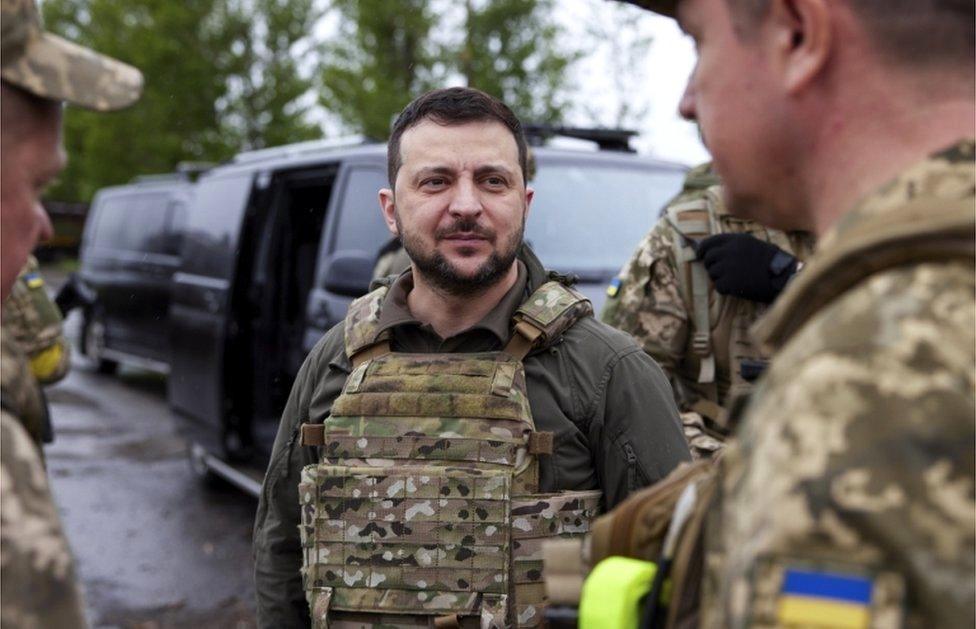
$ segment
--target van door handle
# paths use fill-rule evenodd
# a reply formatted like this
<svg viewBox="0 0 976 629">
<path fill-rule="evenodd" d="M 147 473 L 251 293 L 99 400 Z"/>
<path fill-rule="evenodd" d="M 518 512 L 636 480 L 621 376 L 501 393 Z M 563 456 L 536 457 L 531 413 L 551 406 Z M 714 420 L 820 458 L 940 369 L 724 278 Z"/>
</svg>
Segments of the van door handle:
<svg viewBox="0 0 976 629">
<path fill-rule="evenodd" d="M 207 311 L 211 313 L 215 313 L 219 310 L 219 305 L 218 301 L 216 297 L 212 291 L 206 291 L 202 294 L 204 295 L 204 300 Z"/>
</svg>

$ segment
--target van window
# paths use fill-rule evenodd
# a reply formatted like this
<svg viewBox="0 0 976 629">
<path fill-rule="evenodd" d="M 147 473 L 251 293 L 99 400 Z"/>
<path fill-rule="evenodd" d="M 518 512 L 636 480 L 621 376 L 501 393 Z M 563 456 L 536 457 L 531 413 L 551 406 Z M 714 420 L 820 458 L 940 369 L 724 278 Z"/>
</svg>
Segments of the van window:
<svg viewBox="0 0 976 629">
<path fill-rule="evenodd" d="M 166 220 L 167 201 L 165 193 L 133 195 L 127 198 L 120 247 L 132 251 L 162 253 L 164 246 L 164 232 Z"/>
<path fill-rule="evenodd" d="M 96 248 L 117 248 L 123 224 L 124 197 L 113 196 L 103 200 L 98 205 L 92 246 Z"/>
<path fill-rule="evenodd" d="M 390 236 L 385 223 L 379 206 L 378 191 L 388 185 L 386 174 L 381 170 L 373 168 L 353 168 L 346 180 L 334 246 L 337 251 L 346 251 L 355 250 L 373 255 Z"/>
</svg>

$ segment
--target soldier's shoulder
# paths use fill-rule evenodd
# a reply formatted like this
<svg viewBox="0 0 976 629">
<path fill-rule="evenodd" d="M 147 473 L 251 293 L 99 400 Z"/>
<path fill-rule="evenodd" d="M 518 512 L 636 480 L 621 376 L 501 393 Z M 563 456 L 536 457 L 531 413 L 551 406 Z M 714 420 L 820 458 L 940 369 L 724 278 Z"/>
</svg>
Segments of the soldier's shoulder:
<svg viewBox="0 0 976 629">
<path fill-rule="evenodd" d="M 593 317 L 584 317 L 578 321 L 564 333 L 564 341 L 579 349 L 580 353 L 588 360 L 607 362 L 616 359 L 621 355 L 635 351 L 641 351 L 633 336 L 598 320 Z"/>
<path fill-rule="evenodd" d="M 915 345 L 936 343 L 945 348 L 973 337 L 974 291 L 976 284 L 970 264 L 961 262 L 925 262 L 893 268 L 869 276 L 831 302 L 814 316 L 790 345 L 821 346 L 839 351 L 861 351 L 873 348 L 877 351 L 889 352 L 899 344 Z"/>
<path fill-rule="evenodd" d="M 344 320 L 334 325 L 319 339 L 310 351 L 306 361 L 306 368 L 318 372 L 328 368 L 334 364 L 347 364 L 345 349 L 345 337 Z"/>
<path fill-rule="evenodd" d="M 944 431 L 971 430 L 974 396 L 971 383 L 976 376 L 976 310 L 974 303 L 974 277 L 968 263 L 924 263 L 891 269 L 870 276 L 819 311 L 780 351 L 760 387 L 760 396 L 769 422 L 782 422 L 773 417 L 787 405 L 803 412 L 812 425 L 863 425 L 865 430 L 848 433 L 871 440 L 876 434 L 878 415 L 884 415 L 885 429 L 893 433 L 939 422 Z"/>
</svg>

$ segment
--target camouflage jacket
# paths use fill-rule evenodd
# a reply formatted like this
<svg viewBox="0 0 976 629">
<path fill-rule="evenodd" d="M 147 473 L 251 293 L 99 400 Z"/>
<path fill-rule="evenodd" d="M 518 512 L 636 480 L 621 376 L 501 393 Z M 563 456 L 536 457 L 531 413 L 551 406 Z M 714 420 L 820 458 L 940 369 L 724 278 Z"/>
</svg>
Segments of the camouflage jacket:
<svg viewBox="0 0 976 629">
<path fill-rule="evenodd" d="M 689 456 L 666 377 L 651 359 L 627 336 L 588 317 L 578 320 L 555 345 L 529 354 L 524 360 L 529 404 L 538 430 L 554 432 L 553 455 L 540 462 L 540 492 L 568 489 L 602 489 L 609 509 L 635 489 L 657 481 Z M 311 352 L 298 375 L 282 418 L 258 507 L 255 528 L 255 581 L 259 627 L 309 627 L 310 620 L 300 575 L 302 556 L 298 528 L 300 521 L 298 489 L 302 468 L 319 461 L 317 449 L 296 445 L 300 423 L 325 421 L 351 370 L 345 353 L 343 323 L 332 329 Z M 404 303 L 411 276 L 405 273 L 391 287 L 382 307 L 382 325 L 391 331 L 393 351 L 432 352 L 499 351 L 511 335 L 511 317 L 519 305 L 548 277 L 538 260 L 526 248 L 521 256 L 519 281 L 481 323 L 449 339 L 439 339 L 429 327 L 414 319 Z"/>
<path fill-rule="evenodd" d="M 671 381 L 689 442 L 695 455 L 704 455 L 715 450 L 726 433 L 720 410 L 735 396 L 747 393 L 752 385 L 740 374 L 740 363 L 747 359 L 762 361 L 768 357 L 752 340 L 749 329 L 766 309 L 766 305 L 744 299 L 719 295 L 706 277 L 710 329 L 706 330 L 715 364 L 712 382 L 699 382 L 701 355 L 696 349 L 695 336 L 698 330 L 692 299 L 681 285 L 693 283 L 688 262 L 679 261 L 675 244 L 681 244 L 683 237 L 668 214 L 670 209 L 687 205 L 689 201 L 706 200 L 708 221 L 714 225 L 712 233 L 749 233 L 803 259 L 810 253 L 810 239 L 804 234 L 788 235 L 730 215 L 716 198 L 718 179 L 710 170 L 710 164 L 704 164 L 689 172 L 684 188 L 663 210 L 662 217 L 641 242 L 608 291 L 609 296 L 601 316 L 604 322 L 634 336 L 645 351 L 659 363 Z"/>
<path fill-rule="evenodd" d="M 63 334 L 62 315 L 48 295 L 35 258 L 31 256 L 18 277 L 7 299 L 3 304 L 2 327 L 3 334 L 12 336 L 29 357 L 32 374 L 43 384 L 51 384 L 62 379 L 67 375 L 70 365 L 70 345 Z"/>
<path fill-rule="evenodd" d="M 722 461 L 722 485 L 707 526 L 703 627 L 764 627 L 811 623 L 811 618 L 837 612 L 865 627 L 973 627 L 976 510 L 974 499 L 974 396 L 976 356 L 973 256 L 974 212 L 974 142 L 966 141 L 927 159 L 859 203 L 823 239 L 817 253 L 762 321 L 757 336 L 778 352 L 739 421 L 735 439 Z"/>
<path fill-rule="evenodd" d="M 36 447 L 14 416 L 5 409 L 0 414 L 0 597 L 4 601 L 0 613 L 0 626 L 30 629 L 62 627 L 82 628 L 87 626 L 82 599 L 76 582 L 73 560 L 61 526 L 60 519 L 49 490 L 45 472 Z"/>
</svg>

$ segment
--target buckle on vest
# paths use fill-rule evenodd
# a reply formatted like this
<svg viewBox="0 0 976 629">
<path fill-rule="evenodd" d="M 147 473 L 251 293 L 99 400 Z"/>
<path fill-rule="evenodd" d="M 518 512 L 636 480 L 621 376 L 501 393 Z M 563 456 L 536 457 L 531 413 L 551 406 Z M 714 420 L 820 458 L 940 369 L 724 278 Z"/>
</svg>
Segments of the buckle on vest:
<svg viewBox="0 0 976 629">
<path fill-rule="evenodd" d="M 710 338 L 709 334 L 702 332 L 697 332 L 693 335 L 692 342 L 692 347 L 693 351 L 700 356 L 706 356 L 711 353 L 710 342 Z"/>
</svg>

